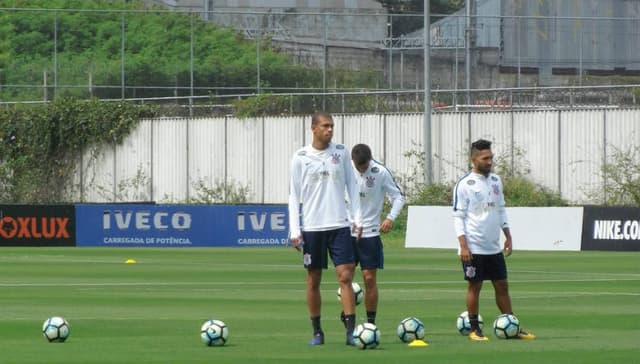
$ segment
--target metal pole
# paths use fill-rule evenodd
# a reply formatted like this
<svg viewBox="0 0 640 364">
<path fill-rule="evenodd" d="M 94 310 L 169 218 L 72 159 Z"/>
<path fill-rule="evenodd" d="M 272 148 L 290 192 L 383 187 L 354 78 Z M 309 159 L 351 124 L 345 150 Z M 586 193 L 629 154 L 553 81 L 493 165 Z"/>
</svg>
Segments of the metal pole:
<svg viewBox="0 0 640 364">
<path fill-rule="evenodd" d="M 520 36 L 520 22 L 515 22 L 514 26 L 516 27 L 516 41 L 518 45 L 517 46 L 517 87 L 520 88 L 521 86 L 521 48 L 520 43 L 521 45 Z"/>
<path fill-rule="evenodd" d="M 194 18 L 193 13 L 191 13 L 190 24 L 190 87 L 189 110 L 189 116 L 193 118 L 194 84 Z M 189 197 L 189 193 L 187 191 L 187 197 Z M 189 185 L 186 187 L 189 188 Z"/>
<path fill-rule="evenodd" d="M 327 73 L 328 53 L 327 40 L 328 36 L 327 32 L 328 22 L 328 16 L 324 14 L 323 23 L 323 60 L 322 79 L 322 83 L 323 95 L 322 100 L 323 110 L 326 110 L 326 79 Z"/>
<path fill-rule="evenodd" d="M 125 13 L 122 13 L 121 28 L 121 99 L 125 99 Z"/>
<path fill-rule="evenodd" d="M 393 90 L 393 80 L 392 76 L 393 72 L 393 67 L 392 50 L 393 46 L 392 23 L 392 15 L 389 15 L 387 27 L 388 33 L 388 40 L 387 44 L 388 50 L 388 64 L 389 62 L 388 69 L 388 78 L 389 90 Z"/>
<path fill-rule="evenodd" d="M 580 32 L 579 33 L 579 86 L 582 86 L 583 82 L 583 35 L 582 31 Z"/>
<path fill-rule="evenodd" d="M 43 98 L 44 102 L 46 102 L 48 97 L 47 92 L 47 72 L 46 67 L 43 71 Z"/>
<path fill-rule="evenodd" d="M 400 53 L 400 89 L 403 90 L 404 90 L 404 50 L 401 50 Z"/>
<path fill-rule="evenodd" d="M 458 111 L 458 103 L 457 99 L 458 91 L 458 75 L 459 71 L 458 64 L 459 66 L 458 58 L 459 36 L 460 25 L 459 22 L 460 18 L 456 16 L 456 35 L 454 47 L 454 56 L 455 60 L 454 65 L 454 90 L 452 103 L 455 111 Z"/>
<path fill-rule="evenodd" d="M 54 13 L 54 64 L 53 75 L 54 73 L 53 98 L 55 99 L 57 95 L 58 75 L 58 55 L 57 51 L 58 45 L 58 13 L 56 10 Z"/>
<path fill-rule="evenodd" d="M 256 76 L 256 93 L 259 95 L 261 91 L 260 88 L 260 47 L 261 29 L 257 29 L 256 40 Z"/>
<path fill-rule="evenodd" d="M 425 171 L 424 170 L 425 183 L 429 186 L 432 182 L 432 163 L 431 122 L 431 96 L 430 73 L 430 0 L 424 0 L 424 45 L 423 49 L 424 65 L 424 127 L 423 125 L 424 141 Z"/>
<path fill-rule="evenodd" d="M 469 105 L 471 104 L 470 90 L 471 86 L 471 52 L 470 45 L 472 36 L 471 35 L 471 10 L 472 6 L 471 2 L 474 0 L 466 0 L 465 8 L 466 12 L 466 16 L 465 39 L 465 74 L 466 81 L 465 85 L 466 89 L 466 104 Z"/>
</svg>

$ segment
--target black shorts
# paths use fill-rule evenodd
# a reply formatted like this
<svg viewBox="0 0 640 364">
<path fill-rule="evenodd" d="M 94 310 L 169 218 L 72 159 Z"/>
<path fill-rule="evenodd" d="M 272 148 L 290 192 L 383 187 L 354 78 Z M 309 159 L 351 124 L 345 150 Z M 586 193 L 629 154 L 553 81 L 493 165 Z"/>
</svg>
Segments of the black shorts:
<svg viewBox="0 0 640 364">
<path fill-rule="evenodd" d="M 356 243 L 357 256 L 361 269 L 383 269 L 383 263 L 384 259 L 382 242 L 380 236 L 373 236 L 375 237 L 360 238 Z"/>
<path fill-rule="evenodd" d="M 344 264 L 356 263 L 355 240 L 351 235 L 350 228 L 346 227 L 333 230 L 323 231 L 314 231 L 302 232 L 302 236 L 304 241 L 303 250 L 303 257 L 304 267 L 308 269 L 326 269 L 328 265 L 327 251 L 328 252 L 335 267 Z"/>
<path fill-rule="evenodd" d="M 491 280 L 491 281 L 507 279 L 507 269 L 505 259 L 503 253 L 497 253 L 499 254 L 485 255 L 474 254 L 471 263 L 462 263 L 462 266 L 465 280 L 470 281 L 478 281 Z"/>
</svg>

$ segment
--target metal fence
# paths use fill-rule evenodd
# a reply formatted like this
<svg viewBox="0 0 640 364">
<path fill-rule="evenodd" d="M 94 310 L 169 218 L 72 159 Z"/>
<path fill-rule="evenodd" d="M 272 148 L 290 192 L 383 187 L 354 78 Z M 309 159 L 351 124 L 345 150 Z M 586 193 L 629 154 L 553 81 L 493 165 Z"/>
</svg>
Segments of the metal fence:
<svg viewBox="0 0 640 364">
<path fill-rule="evenodd" d="M 174 110 L 175 114 L 206 115 L 231 112 L 230 101 L 263 94 L 279 94 L 270 111 L 278 114 L 297 113 L 320 108 L 336 112 L 403 112 L 420 111 L 423 104 L 424 85 L 422 48 L 426 42 L 431 48 L 430 70 L 433 105 L 442 108 L 614 105 L 635 106 L 640 72 L 640 48 L 631 46 L 640 42 L 640 4 L 610 0 L 610 4 L 590 12 L 591 4 L 583 4 L 579 11 L 570 9 L 560 0 L 556 11 L 548 2 L 521 2 L 516 6 L 507 1 L 479 1 L 472 16 L 463 11 L 450 15 L 433 15 L 429 41 L 425 42 L 421 15 L 397 15 L 372 12 L 317 13 L 276 10 L 267 12 L 219 10 L 208 11 L 128 10 L 0 9 L 1 21 L 20 31 L 11 44 L 0 44 L 8 56 L 28 52 L 24 57 L 4 57 L 0 66 L 0 103 L 45 101 L 61 96 L 93 97 L 179 105 Z M 204 48 L 206 37 L 221 28 L 233 29 L 251 56 L 238 63 L 220 64 L 212 61 L 223 48 Z M 285 65 L 274 66 L 273 54 L 286 54 L 288 61 Z M 234 80 L 218 76 L 225 73 L 244 75 Z"/>
</svg>

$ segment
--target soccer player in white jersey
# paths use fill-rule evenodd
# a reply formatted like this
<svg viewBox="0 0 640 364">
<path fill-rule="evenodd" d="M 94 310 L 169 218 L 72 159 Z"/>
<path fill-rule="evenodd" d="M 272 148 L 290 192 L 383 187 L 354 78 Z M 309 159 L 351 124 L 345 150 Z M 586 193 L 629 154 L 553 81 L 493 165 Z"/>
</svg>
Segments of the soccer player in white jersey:
<svg viewBox="0 0 640 364">
<path fill-rule="evenodd" d="M 501 313 L 513 314 L 508 288 L 507 273 L 505 257 L 512 255 L 512 240 L 506 214 L 502 182 L 498 175 L 492 173 L 493 155 L 490 141 L 480 139 L 471 144 L 471 156 L 472 170 L 464 176 L 456 183 L 453 193 L 454 227 L 459 243 L 459 252 L 465 279 L 468 283 L 466 301 L 471 327 L 470 339 L 476 341 L 488 341 L 487 337 L 483 335 L 478 323 L 479 297 L 484 280 L 490 280 L 494 288 L 496 303 Z M 535 339 L 534 335 L 521 330 L 518 337 L 522 339 Z M 500 245 L 501 229 L 505 237 L 504 246 Z"/>
<path fill-rule="evenodd" d="M 338 283 L 342 292 L 341 298 L 342 308 L 346 315 L 346 345 L 354 345 L 352 334 L 355 326 L 355 298 L 352 287 L 352 283 L 356 261 L 355 240 L 351 235 L 352 226 L 359 236 L 362 230 L 359 202 L 359 195 L 348 152 L 344 145 L 332 143 L 334 124 L 333 118 L 328 113 L 318 112 L 313 115 L 311 125 L 312 143 L 298 150 L 292 158 L 290 176 L 289 215 L 290 238 L 294 247 L 298 250 L 302 249 L 304 266 L 307 270 L 306 298 L 313 329 L 313 335 L 309 345 L 324 345 L 324 334 L 320 324 L 321 304 L 320 286 L 323 269 L 328 266 L 327 251 L 336 269 Z M 345 195 L 350 199 L 350 213 L 348 213 Z"/>
<path fill-rule="evenodd" d="M 356 245 L 356 249 L 365 287 L 365 305 L 368 322 L 375 324 L 378 302 L 377 269 L 383 269 L 383 247 L 379 232 L 388 233 L 393 227 L 393 223 L 399 214 L 404 204 L 404 196 L 395 181 L 390 171 L 383 165 L 372 159 L 371 149 L 366 144 L 358 144 L 352 148 L 351 156 L 357 182 L 359 186 L 361 215 L 363 226 L 362 234 Z M 386 195 L 391 199 L 391 209 L 382 222 L 381 215 Z M 345 314 L 340 314 L 342 320 Z"/>
</svg>

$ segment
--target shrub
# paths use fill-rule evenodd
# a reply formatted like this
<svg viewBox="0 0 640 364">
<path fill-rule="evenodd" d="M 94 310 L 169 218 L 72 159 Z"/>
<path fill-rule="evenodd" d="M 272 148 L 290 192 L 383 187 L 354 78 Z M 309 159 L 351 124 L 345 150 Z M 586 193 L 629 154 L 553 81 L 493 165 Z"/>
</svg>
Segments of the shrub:
<svg viewBox="0 0 640 364">
<path fill-rule="evenodd" d="M 613 152 L 605 163 L 601 167 L 600 174 L 603 184 L 586 193 L 590 198 L 605 205 L 640 205 L 640 146 L 632 146 L 625 150 L 612 146 Z"/>
</svg>

